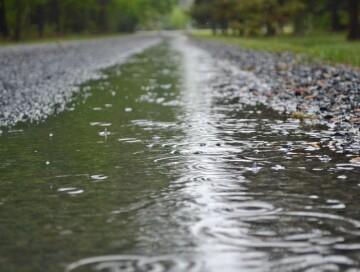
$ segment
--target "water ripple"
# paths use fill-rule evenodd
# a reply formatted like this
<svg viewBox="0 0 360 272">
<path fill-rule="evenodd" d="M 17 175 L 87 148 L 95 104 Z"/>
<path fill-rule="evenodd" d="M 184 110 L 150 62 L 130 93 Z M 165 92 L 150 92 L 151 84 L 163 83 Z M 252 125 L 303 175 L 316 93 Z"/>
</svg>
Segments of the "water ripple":
<svg viewBox="0 0 360 272">
<path fill-rule="evenodd" d="M 134 255 L 110 255 L 106 256 L 100 256 L 83 259 L 70 264 L 66 268 L 65 272 L 78 271 L 86 269 L 86 271 L 121 272 L 169 272 L 182 271 L 195 272 L 200 271 L 201 266 L 197 263 L 180 259 L 173 256 L 162 256 L 150 257 Z"/>
</svg>

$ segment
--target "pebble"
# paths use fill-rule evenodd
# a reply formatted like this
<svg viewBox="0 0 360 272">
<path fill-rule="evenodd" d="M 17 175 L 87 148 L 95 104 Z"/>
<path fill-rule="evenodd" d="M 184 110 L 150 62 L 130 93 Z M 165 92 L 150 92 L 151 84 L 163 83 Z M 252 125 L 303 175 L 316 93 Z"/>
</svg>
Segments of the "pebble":
<svg viewBox="0 0 360 272">
<path fill-rule="evenodd" d="M 268 88 L 255 88 L 251 82 L 240 82 L 223 83 L 222 88 L 235 92 L 242 96 L 247 93 L 254 94 L 255 89 L 257 94 L 252 96 L 252 103 L 257 101 L 287 115 L 298 112 L 305 116 L 316 116 L 317 120 L 311 120 L 311 122 L 323 124 L 329 127 L 328 131 L 332 141 L 332 146 L 360 155 L 360 72 L 354 68 L 339 65 L 335 66 L 326 65 L 315 61 L 309 61 L 305 56 L 301 56 L 290 53 L 273 53 L 262 51 L 245 50 L 240 47 L 219 42 L 197 39 L 192 39 L 192 43 L 205 50 L 221 62 L 225 60 L 244 71 L 250 72 L 263 82 Z"/>
<path fill-rule="evenodd" d="M 55 113 L 61 112 L 66 109 L 66 104 L 72 100 L 74 94 L 80 90 L 79 85 L 91 79 L 98 79 L 105 76 L 99 70 L 122 63 L 129 57 L 160 42 L 161 38 L 155 35 L 137 34 L 132 36 L 80 41 L 26 45 L 0 47 L 0 127 L 8 127 L 22 121 L 37 122 Z"/>
</svg>

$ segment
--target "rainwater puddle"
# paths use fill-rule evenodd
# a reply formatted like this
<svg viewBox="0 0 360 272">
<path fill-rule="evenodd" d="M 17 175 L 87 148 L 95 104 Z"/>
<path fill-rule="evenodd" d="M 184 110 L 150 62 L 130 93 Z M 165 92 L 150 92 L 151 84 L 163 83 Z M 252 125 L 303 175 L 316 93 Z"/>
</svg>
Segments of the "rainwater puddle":
<svg viewBox="0 0 360 272">
<path fill-rule="evenodd" d="M 288 119 L 262 105 L 261 99 L 244 93 L 235 87 L 247 81 L 258 88 L 268 88 L 265 84 L 250 74 L 237 70 L 226 63 L 214 60 L 204 52 L 194 47 L 183 36 L 175 38 L 132 58 L 126 64 L 104 71 L 106 78 L 83 85 L 83 91 L 68 108 L 73 109 L 49 118 L 40 124 L 21 124 L 11 130 L 3 128 L 0 137 L 0 267 L 8 271 L 288 271 L 355 271 L 360 265 L 360 216 L 358 205 L 360 168 L 353 155 L 335 152 L 319 125 Z"/>
</svg>

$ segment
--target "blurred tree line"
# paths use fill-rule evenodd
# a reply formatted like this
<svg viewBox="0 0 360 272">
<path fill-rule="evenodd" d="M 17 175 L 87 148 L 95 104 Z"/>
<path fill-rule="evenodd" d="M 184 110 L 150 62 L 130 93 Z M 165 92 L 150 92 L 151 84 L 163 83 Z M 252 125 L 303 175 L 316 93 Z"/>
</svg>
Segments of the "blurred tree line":
<svg viewBox="0 0 360 272">
<path fill-rule="evenodd" d="M 301 35 L 310 29 L 324 29 L 334 31 L 348 31 L 348 39 L 353 40 L 360 39 L 359 14 L 360 0 L 318 0 L 314 1 L 310 0 L 195 0 L 191 9 L 191 14 L 197 24 L 198 27 L 212 28 L 214 35 L 219 30 L 225 35 L 230 28 L 234 34 L 241 35 L 258 35 L 263 33 L 268 36 L 273 36 L 283 33 L 285 28 L 291 26 L 295 35 Z"/>
<path fill-rule="evenodd" d="M 68 34 L 87 33 L 91 34 L 98 33 L 129 32 L 133 32 L 140 24 L 143 28 L 154 29 L 159 19 L 165 14 L 171 12 L 178 0 L 73 0 L 0 0 L 0 36 L 7 39 L 19 40 L 24 37 L 64 35 Z"/>
</svg>

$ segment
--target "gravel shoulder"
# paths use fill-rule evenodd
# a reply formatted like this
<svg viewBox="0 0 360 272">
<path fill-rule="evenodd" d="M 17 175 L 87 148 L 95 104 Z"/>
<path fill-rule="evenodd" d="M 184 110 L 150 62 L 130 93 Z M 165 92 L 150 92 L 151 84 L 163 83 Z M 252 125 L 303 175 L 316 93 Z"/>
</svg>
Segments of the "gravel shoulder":
<svg viewBox="0 0 360 272">
<path fill-rule="evenodd" d="M 323 144 L 334 150 L 360 154 L 360 72 L 348 67 L 323 65 L 318 63 L 307 62 L 303 59 L 289 53 L 276 54 L 272 53 L 244 50 L 239 47 L 222 43 L 195 39 L 191 39 L 191 43 L 203 49 L 219 61 L 226 61 L 230 64 L 256 77 L 262 84 L 256 84 L 240 79 L 236 83 L 227 82 L 227 90 L 239 96 L 248 96 L 253 100 L 267 105 L 290 118 L 299 119 L 303 122 L 309 121 L 325 126 Z M 149 34 L 138 34 L 124 37 L 81 41 L 13 46 L 0 48 L 0 127 L 12 126 L 21 121 L 37 122 L 56 112 L 62 111 L 78 90 L 81 83 L 102 77 L 100 70 L 118 64 L 124 63 L 129 57 L 161 42 L 162 38 L 158 36 Z"/>
<path fill-rule="evenodd" d="M 259 51 L 244 50 L 237 46 L 214 41 L 191 39 L 195 45 L 205 50 L 220 61 L 226 61 L 235 66 L 256 76 L 263 84 L 262 86 L 240 83 L 232 84 L 231 91 L 239 96 L 246 96 L 250 94 L 253 100 L 267 105 L 278 111 L 285 116 L 290 118 L 299 119 L 304 123 L 309 122 L 322 125 L 326 128 L 323 136 L 328 139 L 323 141 L 331 150 L 344 151 L 360 154 L 360 72 L 353 68 L 340 66 L 336 67 L 308 61 L 303 57 L 296 56 L 290 53 L 283 53 L 279 54 Z"/>
<path fill-rule="evenodd" d="M 139 34 L 130 36 L 111 38 L 55 43 L 49 43 L 14 46 L 0 47 L 0 127 L 12 126 L 21 121 L 39 121 L 56 112 L 62 111 L 73 96 L 79 89 L 79 84 L 91 79 L 95 79 L 101 77 L 99 70 L 125 62 L 127 58 L 146 49 L 160 42 L 161 38 L 155 35 L 145 34 Z"/>
</svg>

